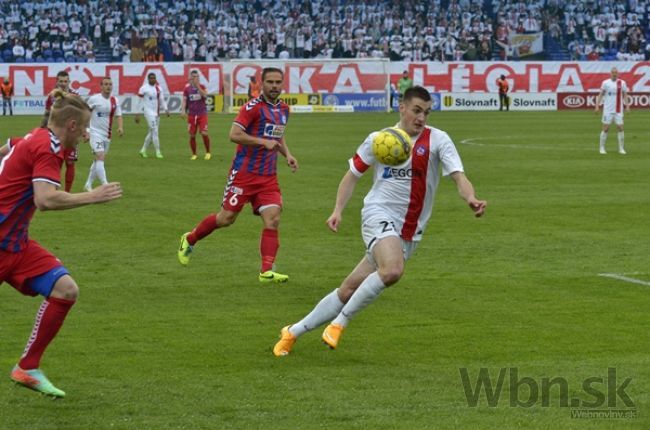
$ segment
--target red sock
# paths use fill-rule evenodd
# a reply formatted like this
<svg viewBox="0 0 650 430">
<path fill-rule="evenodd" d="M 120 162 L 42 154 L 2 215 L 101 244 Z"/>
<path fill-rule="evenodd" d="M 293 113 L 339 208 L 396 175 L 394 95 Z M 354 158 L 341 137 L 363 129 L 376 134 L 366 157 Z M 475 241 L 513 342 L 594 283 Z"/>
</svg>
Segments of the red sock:
<svg viewBox="0 0 650 430">
<path fill-rule="evenodd" d="M 260 252 L 262 260 L 261 273 L 265 272 L 272 269 L 279 247 L 278 230 L 265 228 L 262 231 L 260 243 Z"/>
<path fill-rule="evenodd" d="M 212 213 L 202 220 L 187 237 L 188 242 L 193 245 L 198 241 L 202 239 L 210 234 L 219 227 L 217 224 L 216 214 Z"/>
<path fill-rule="evenodd" d="M 206 153 L 210 153 L 210 139 L 208 135 L 202 135 L 203 141 L 205 147 Z"/>
<path fill-rule="evenodd" d="M 193 155 L 196 155 L 196 138 L 195 136 L 191 136 L 189 141 L 191 149 Z"/>
<path fill-rule="evenodd" d="M 74 162 L 66 163 L 65 186 L 65 191 L 68 192 L 71 190 L 75 175 L 75 164 Z"/>
<path fill-rule="evenodd" d="M 42 304 L 37 313 L 34 327 L 22 357 L 19 363 L 20 368 L 24 370 L 37 369 L 40 365 L 40 360 L 46 348 L 55 337 L 62 325 L 69 311 L 75 302 L 67 300 L 55 298 L 48 298 Z"/>
</svg>

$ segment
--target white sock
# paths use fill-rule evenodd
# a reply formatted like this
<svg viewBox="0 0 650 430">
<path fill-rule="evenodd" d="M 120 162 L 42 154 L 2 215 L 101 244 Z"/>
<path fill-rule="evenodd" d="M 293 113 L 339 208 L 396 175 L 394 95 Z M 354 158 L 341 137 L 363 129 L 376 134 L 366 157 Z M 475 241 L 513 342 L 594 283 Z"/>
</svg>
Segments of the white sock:
<svg viewBox="0 0 650 430">
<path fill-rule="evenodd" d="M 377 272 L 373 272 L 365 279 L 342 309 L 338 316 L 331 322 L 346 327 L 354 315 L 366 307 L 374 301 L 386 287 L 381 280 Z"/>
<path fill-rule="evenodd" d="M 96 175 L 95 174 L 95 162 L 94 160 L 90 167 L 89 174 L 85 186 L 85 188 L 92 188 L 93 183 Z"/>
<path fill-rule="evenodd" d="M 146 152 L 146 151 L 150 144 L 151 140 L 151 131 L 149 131 L 146 136 L 144 142 L 143 146 L 140 152 Z"/>
<path fill-rule="evenodd" d="M 624 150 L 624 133 L 625 132 L 621 131 L 617 133 L 618 143 L 619 151 Z"/>
<path fill-rule="evenodd" d="M 601 131 L 600 138 L 600 150 L 605 150 L 605 146 L 608 135 L 608 133 L 603 131 Z"/>
<path fill-rule="evenodd" d="M 96 160 L 94 164 L 95 164 L 95 174 L 101 183 L 102 184 L 106 184 L 108 183 L 105 170 L 104 161 L 102 160 Z"/>
<path fill-rule="evenodd" d="M 309 314 L 300 321 L 292 325 L 289 329 L 290 333 L 297 337 L 316 328 L 326 322 L 337 316 L 345 304 L 339 300 L 337 289 L 335 289 L 321 300 Z"/>
<path fill-rule="evenodd" d="M 156 153 L 159 153 L 160 151 L 160 145 L 158 132 L 159 131 L 156 130 L 152 131 L 152 137 L 153 143 Z"/>
</svg>

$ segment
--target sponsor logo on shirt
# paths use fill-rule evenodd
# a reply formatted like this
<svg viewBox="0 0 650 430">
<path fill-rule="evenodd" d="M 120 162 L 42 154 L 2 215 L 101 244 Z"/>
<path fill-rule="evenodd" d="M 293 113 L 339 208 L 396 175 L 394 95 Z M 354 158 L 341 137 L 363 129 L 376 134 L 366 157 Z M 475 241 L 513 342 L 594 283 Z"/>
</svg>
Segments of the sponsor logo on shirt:
<svg viewBox="0 0 650 430">
<path fill-rule="evenodd" d="M 387 179 L 393 178 L 399 180 L 408 180 L 414 177 L 418 177 L 422 176 L 422 172 L 408 168 L 409 169 L 404 168 L 384 167 L 384 172 L 383 170 L 382 178 Z"/>
<path fill-rule="evenodd" d="M 283 134 L 284 134 L 285 126 L 281 125 L 266 123 L 264 127 L 264 137 L 275 138 L 282 138 Z"/>
<path fill-rule="evenodd" d="M 194 94 L 189 94 L 189 100 L 192 101 L 197 101 L 201 99 L 202 98 L 200 94 L 201 93 L 192 93 Z"/>
</svg>

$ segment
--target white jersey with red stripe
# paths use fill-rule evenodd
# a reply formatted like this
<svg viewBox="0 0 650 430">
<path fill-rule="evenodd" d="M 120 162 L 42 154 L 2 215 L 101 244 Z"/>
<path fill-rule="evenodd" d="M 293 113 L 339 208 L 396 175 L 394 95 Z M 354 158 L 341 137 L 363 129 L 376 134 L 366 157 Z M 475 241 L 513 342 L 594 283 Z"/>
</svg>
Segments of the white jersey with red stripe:
<svg viewBox="0 0 650 430">
<path fill-rule="evenodd" d="M 87 103 L 92 110 L 89 128 L 90 135 L 98 140 L 110 140 L 112 131 L 113 120 L 115 116 L 122 116 L 122 112 L 118 100 L 115 96 L 104 97 L 101 93 L 89 96 Z"/>
<path fill-rule="evenodd" d="M 142 110 L 145 115 L 152 115 L 157 116 L 160 114 L 161 110 L 167 112 L 167 107 L 162 90 L 159 84 L 150 85 L 149 83 L 145 83 L 140 88 L 137 95 L 141 98 L 142 104 Z"/>
<path fill-rule="evenodd" d="M 603 114 L 612 114 L 617 113 L 622 114 L 624 110 L 623 98 L 628 89 L 626 83 L 622 79 L 618 79 L 615 81 L 610 78 L 602 82 L 601 91 L 604 91 L 603 96 Z"/>
<path fill-rule="evenodd" d="M 386 166 L 375 159 L 372 149 L 372 142 L 377 132 L 371 133 L 360 146 L 353 158 L 349 160 L 350 171 L 359 178 L 371 165 L 374 169 L 373 186 L 365 198 L 361 216 L 364 220 L 378 215 L 390 217 L 395 229 L 404 241 L 419 241 L 431 216 L 435 194 L 441 174 L 447 176 L 455 172 L 464 172 L 462 162 L 455 146 L 446 132 L 427 126 L 420 135 L 412 138 L 413 147 L 411 155 L 407 161 L 397 166 Z"/>
</svg>

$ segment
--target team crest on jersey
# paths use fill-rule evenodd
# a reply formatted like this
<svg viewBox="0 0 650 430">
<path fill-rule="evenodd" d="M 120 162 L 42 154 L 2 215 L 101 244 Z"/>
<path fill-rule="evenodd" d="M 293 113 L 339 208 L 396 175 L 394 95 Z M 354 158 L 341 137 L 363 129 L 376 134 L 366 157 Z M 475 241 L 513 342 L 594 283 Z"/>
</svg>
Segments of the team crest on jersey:
<svg viewBox="0 0 650 430">
<path fill-rule="evenodd" d="M 416 150 L 416 155 L 421 156 L 425 154 L 426 152 L 426 148 L 422 146 L 418 146 Z"/>
<path fill-rule="evenodd" d="M 264 137 L 277 138 L 282 138 L 284 133 L 285 126 L 276 124 L 266 123 L 264 127 Z"/>
</svg>

